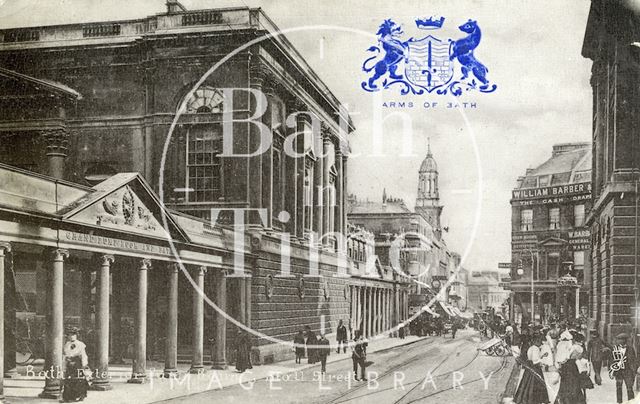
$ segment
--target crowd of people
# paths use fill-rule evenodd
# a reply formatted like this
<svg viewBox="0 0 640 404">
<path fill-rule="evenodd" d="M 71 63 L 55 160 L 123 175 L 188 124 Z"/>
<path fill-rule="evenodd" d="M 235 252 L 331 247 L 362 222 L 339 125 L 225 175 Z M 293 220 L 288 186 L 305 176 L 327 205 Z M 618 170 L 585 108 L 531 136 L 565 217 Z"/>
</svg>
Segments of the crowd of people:
<svg viewBox="0 0 640 404">
<path fill-rule="evenodd" d="M 547 385 L 558 385 L 554 404 L 587 404 L 588 390 L 596 388 L 602 384 L 601 370 L 603 366 L 608 367 L 609 377 L 616 380 L 616 395 L 617 403 L 623 403 L 622 385 L 626 385 L 627 399 L 634 399 L 633 385 L 638 364 L 634 348 L 628 345 L 629 336 L 623 333 L 616 336 L 616 344 L 610 345 L 605 343 L 595 330 L 591 330 L 588 342 L 583 332 L 572 324 L 563 322 L 546 327 L 529 324 L 519 332 L 517 325 L 512 322 L 505 327 L 504 339 L 509 335 L 510 345 L 519 346 L 518 361 L 524 370 L 514 397 L 514 402 L 518 404 L 534 404 L 551 403 Z"/>
</svg>

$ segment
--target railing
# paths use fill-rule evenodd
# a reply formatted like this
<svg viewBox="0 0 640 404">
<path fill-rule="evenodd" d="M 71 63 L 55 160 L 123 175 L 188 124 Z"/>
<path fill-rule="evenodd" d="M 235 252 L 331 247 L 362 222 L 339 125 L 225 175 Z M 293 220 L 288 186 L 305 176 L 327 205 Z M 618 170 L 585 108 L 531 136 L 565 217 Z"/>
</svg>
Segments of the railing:
<svg viewBox="0 0 640 404">
<path fill-rule="evenodd" d="M 113 36 L 117 36 L 121 34 L 121 24 L 101 24 L 99 25 L 93 25 L 83 26 L 83 37 L 96 37 Z"/>
<path fill-rule="evenodd" d="M 11 43 L 12 42 L 19 42 L 38 41 L 40 38 L 40 33 L 39 29 L 18 29 L 16 30 L 12 30 L 4 31 L 3 42 Z"/>
<path fill-rule="evenodd" d="M 203 25 L 218 24 L 223 22 L 222 13 L 218 11 L 208 10 L 207 11 L 193 12 L 186 14 L 182 15 L 182 26 Z"/>
</svg>

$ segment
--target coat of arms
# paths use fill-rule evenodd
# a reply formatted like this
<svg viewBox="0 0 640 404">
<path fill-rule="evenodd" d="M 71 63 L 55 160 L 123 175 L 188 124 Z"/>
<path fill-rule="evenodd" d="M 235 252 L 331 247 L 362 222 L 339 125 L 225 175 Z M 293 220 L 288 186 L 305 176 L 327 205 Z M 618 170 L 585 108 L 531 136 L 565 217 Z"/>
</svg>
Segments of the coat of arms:
<svg viewBox="0 0 640 404">
<path fill-rule="evenodd" d="M 470 20 L 457 28 L 468 35 L 456 40 L 452 39 L 442 40 L 431 34 L 419 39 L 412 38 L 402 41 L 404 33 L 401 26 L 387 18 L 379 27 L 377 34 L 379 44 L 371 47 L 367 51 L 376 53 L 363 62 L 362 70 L 370 75 L 361 85 L 364 90 L 371 92 L 377 91 L 396 85 L 401 85 L 401 94 L 420 94 L 429 93 L 461 95 L 463 91 L 476 90 L 483 92 L 493 92 L 498 87 L 487 79 L 488 68 L 475 57 L 474 52 L 481 40 L 481 31 L 476 21 Z M 416 27 L 425 30 L 433 30 L 442 28 L 445 18 L 415 19 Z"/>
</svg>

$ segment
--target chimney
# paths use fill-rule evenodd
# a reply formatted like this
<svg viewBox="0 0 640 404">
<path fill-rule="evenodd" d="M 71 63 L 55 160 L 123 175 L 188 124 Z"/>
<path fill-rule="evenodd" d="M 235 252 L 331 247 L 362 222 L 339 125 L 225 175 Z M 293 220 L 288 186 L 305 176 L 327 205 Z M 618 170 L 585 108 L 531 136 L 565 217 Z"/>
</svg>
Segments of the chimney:
<svg viewBox="0 0 640 404">
<path fill-rule="evenodd" d="M 177 0 L 167 0 L 166 2 L 167 10 L 167 14 L 176 14 L 178 13 L 187 11 L 187 9 Z"/>
</svg>

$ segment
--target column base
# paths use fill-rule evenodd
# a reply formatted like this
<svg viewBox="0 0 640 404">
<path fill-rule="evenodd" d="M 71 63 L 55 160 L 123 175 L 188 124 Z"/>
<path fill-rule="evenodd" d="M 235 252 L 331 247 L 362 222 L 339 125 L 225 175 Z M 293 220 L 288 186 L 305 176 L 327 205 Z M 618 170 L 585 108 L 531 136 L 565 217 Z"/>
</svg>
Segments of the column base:
<svg viewBox="0 0 640 404">
<path fill-rule="evenodd" d="M 169 378 L 173 376 L 173 375 L 177 375 L 178 371 L 176 368 L 165 368 L 163 372 L 163 377 L 165 378 Z"/>
<path fill-rule="evenodd" d="M 206 370 L 203 365 L 192 365 L 188 372 L 191 374 L 201 374 L 206 372 Z"/>
<path fill-rule="evenodd" d="M 211 367 L 211 369 L 220 370 L 224 370 L 228 369 L 228 366 L 225 360 L 220 362 L 214 362 Z"/>
<path fill-rule="evenodd" d="M 145 374 L 133 374 L 129 380 L 127 380 L 127 383 L 134 384 L 144 384 L 148 381 L 147 379 L 147 375 Z"/>
<path fill-rule="evenodd" d="M 90 387 L 91 390 L 98 391 L 107 391 L 113 389 L 113 387 L 110 383 L 109 379 L 98 379 L 94 380 Z"/>
</svg>

